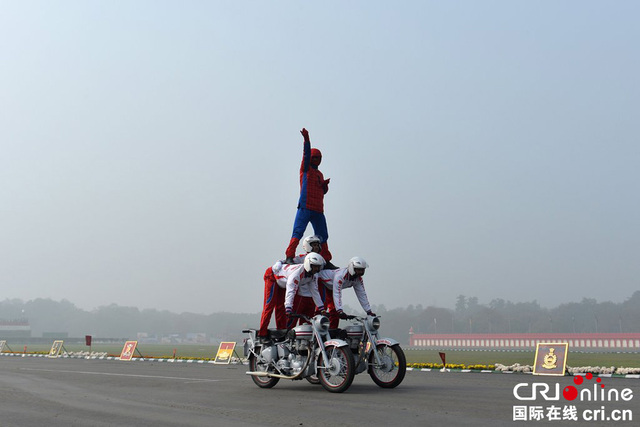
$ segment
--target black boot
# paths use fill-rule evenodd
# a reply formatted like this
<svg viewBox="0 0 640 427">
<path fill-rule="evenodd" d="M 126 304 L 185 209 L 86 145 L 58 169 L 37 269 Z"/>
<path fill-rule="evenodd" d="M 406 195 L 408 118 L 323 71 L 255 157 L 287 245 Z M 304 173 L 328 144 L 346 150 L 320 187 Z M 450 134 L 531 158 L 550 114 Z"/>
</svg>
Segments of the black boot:
<svg viewBox="0 0 640 427">
<path fill-rule="evenodd" d="M 323 269 L 326 269 L 333 270 L 340 268 L 336 266 L 329 261 L 328 260 L 325 264 Z"/>
</svg>

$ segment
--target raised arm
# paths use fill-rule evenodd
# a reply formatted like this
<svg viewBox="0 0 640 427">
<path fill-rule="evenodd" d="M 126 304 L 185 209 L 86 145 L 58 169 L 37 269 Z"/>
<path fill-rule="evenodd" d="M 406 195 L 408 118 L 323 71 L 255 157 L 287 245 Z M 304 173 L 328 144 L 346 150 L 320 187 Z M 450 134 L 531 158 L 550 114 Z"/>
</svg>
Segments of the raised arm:
<svg viewBox="0 0 640 427">
<path fill-rule="evenodd" d="M 311 145 L 308 131 L 304 127 L 300 132 L 304 138 L 303 151 L 303 157 L 301 167 L 301 172 L 305 172 L 309 170 L 310 166 L 311 156 Z"/>
</svg>

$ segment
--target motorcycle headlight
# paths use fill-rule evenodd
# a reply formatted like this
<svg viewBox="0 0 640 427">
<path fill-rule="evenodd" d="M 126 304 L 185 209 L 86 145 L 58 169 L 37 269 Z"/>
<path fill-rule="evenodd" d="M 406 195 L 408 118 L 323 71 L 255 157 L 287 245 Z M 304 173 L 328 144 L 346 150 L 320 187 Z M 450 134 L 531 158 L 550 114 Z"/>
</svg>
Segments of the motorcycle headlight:
<svg viewBox="0 0 640 427">
<path fill-rule="evenodd" d="M 325 332 L 329 330 L 329 324 L 330 322 L 327 316 L 318 315 L 314 317 L 314 322 L 317 329 L 322 332 Z"/>
<path fill-rule="evenodd" d="M 380 321 L 379 317 L 375 316 L 377 317 L 371 317 L 367 318 L 367 322 L 370 329 L 377 330 L 379 329 L 380 325 Z"/>
</svg>

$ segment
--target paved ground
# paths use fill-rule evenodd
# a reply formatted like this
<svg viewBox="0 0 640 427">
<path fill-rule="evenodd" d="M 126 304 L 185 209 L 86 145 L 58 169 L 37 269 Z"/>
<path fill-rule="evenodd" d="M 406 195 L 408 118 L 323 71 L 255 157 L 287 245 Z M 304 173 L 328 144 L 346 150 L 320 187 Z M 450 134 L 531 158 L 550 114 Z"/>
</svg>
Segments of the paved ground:
<svg viewBox="0 0 640 427">
<path fill-rule="evenodd" d="M 397 389 L 383 390 L 376 386 L 366 374 L 358 375 L 350 389 L 342 394 L 330 393 L 305 381 L 281 381 L 271 390 L 258 389 L 245 373 L 248 367 L 239 365 L 183 364 L 95 360 L 4 357 L 0 359 L 0 426 L 264 426 L 376 426 L 380 425 L 417 426 L 481 426 L 541 424 L 560 425 L 637 425 L 637 421 L 615 422 L 585 421 L 582 417 L 584 411 L 601 410 L 604 417 L 611 416 L 614 409 L 623 410 L 640 419 L 640 379 L 602 378 L 601 384 L 619 391 L 629 387 L 632 397 L 630 401 L 606 402 L 567 401 L 561 396 L 559 401 L 545 401 L 540 395 L 533 401 L 517 401 L 513 394 L 514 387 L 520 383 L 543 382 L 551 386 L 551 397 L 558 383 L 561 395 L 564 387 L 575 385 L 572 377 L 537 377 L 521 374 L 457 373 L 409 371 L 403 383 Z M 514 421 L 514 406 L 527 407 L 539 406 L 546 412 L 554 405 L 561 408 L 567 405 L 577 406 L 579 421 Z M 575 388 L 599 386 L 594 378 Z M 531 387 L 522 387 L 520 396 L 531 396 Z"/>
</svg>

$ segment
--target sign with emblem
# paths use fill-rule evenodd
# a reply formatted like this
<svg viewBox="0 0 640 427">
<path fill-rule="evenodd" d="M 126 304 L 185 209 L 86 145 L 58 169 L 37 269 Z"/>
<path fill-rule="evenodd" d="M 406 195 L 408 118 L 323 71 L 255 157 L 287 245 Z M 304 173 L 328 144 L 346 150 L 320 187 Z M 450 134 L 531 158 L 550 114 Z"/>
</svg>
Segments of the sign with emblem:
<svg viewBox="0 0 640 427">
<path fill-rule="evenodd" d="M 537 343 L 536 350 L 535 361 L 532 374 L 537 375 L 562 376 L 565 374 L 566 362 L 568 351 L 568 343 Z"/>
<path fill-rule="evenodd" d="M 134 354 L 135 353 L 138 342 L 136 341 L 126 341 L 120 356 L 120 360 L 131 361 Z"/>
<path fill-rule="evenodd" d="M 61 340 L 57 340 L 53 342 L 52 346 L 48 355 L 49 358 L 55 358 L 59 357 L 60 351 L 62 350 L 63 346 L 63 341 Z"/>
<path fill-rule="evenodd" d="M 214 361 L 215 364 L 229 364 L 235 348 L 236 342 L 221 342 Z"/>
</svg>

